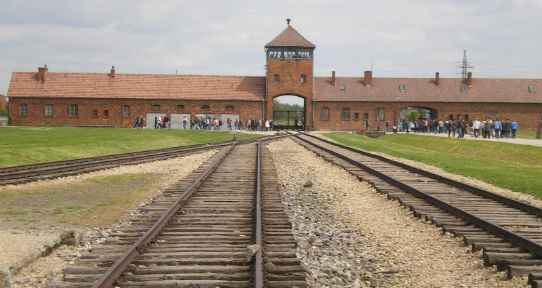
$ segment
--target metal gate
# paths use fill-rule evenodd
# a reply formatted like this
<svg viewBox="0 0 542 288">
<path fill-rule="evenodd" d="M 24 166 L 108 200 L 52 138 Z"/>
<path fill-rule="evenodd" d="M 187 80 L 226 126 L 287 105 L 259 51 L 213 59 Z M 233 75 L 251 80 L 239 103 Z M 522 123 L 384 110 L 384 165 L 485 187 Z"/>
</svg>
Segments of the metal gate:
<svg viewBox="0 0 542 288">
<path fill-rule="evenodd" d="M 273 129 L 304 129 L 305 127 L 304 110 L 298 111 L 280 111 L 273 110 Z"/>
</svg>

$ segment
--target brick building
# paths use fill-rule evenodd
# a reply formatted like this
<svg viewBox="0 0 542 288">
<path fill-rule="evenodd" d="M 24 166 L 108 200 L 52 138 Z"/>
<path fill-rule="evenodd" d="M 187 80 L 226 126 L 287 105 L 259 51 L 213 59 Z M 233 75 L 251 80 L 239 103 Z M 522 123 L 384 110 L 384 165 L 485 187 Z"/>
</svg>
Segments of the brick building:
<svg viewBox="0 0 542 288">
<path fill-rule="evenodd" d="M 7 103 L 6 101 L 7 97 L 5 95 L 1 94 L 0 95 L 0 110 L 8 109 L 7 108 Z"/>
<path fill-rule="evenodd" d="M 265 77 L 189 75 L 118 74 L 113 67 L 109 73 L 69 73 L 49 72 L 47 66 L 38 68 L 38 72 L 13 72 L 8 94 L 10 109 L 10 125 L 92 126 L 131 127 L 135 117 L 145 117 L 147 127 L 154 126 L 154 116 L 167 115 L 172 119 L 172 128 L 180 128 L 181 118 L 208 117 L 237 120 L 273 120 L 273 98 L 285 95 L 294 95 L 304 98 L 304 116 L 301 120 L 307 128 L 329 130 L 358 130 L 368 122 L 370 129 L 383 129 L 386 121 L 397 123 L 409 109 L 420 109 L 427 112 L 423 117 L 446 120 L 450 119 L 481 120 L 487 117 L 503 119 L 508 118 L 517 121 L 521 130 L 535 130 L 540 123 L 542 111 L 542 81 L 538 79 L 493 79 L 473 78 L 470 72 L 467 79 L 439 78 L 438 72 L 432 78 L 385 78 L 373 77 L 372 71 L 366 71 L 357 77 L 336 77 L 334 70 L 328 77 L 313 77 L 314 45 L 289 25 L 281 33 L 265 46 L 266 60 L 266 72 Z"/>
</svg>

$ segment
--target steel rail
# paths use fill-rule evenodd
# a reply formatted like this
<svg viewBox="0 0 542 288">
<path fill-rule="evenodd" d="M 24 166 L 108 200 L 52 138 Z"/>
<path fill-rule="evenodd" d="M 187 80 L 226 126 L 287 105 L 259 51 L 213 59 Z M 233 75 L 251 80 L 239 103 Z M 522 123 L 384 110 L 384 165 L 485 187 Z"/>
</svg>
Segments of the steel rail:
<svg viewBox="0 0 542 288">
<path fill-rule="evenodd" d="M 222 155 L 183 193 L 141 237 L 125 251 L 123 255 L 118 258 L 108 269 L 92 286 L 94 288 L 102 288 L 111 287 L 124 270 L 128 267 L 135 257 L 139 255 L 148 244 L 159 234 L 162 229 L 175 214 L 179 210 L 182 205 L 205 180 L 215 171 L 217 167 L 230 153 L 236 145 L 235 141 L 223 155 Z"/>
<path fill-rule="evenodd" d="M 337 146 L 350 151 L 354 152 L 386 162 L 425 176 L 446 184 L 462 189 L 483 197 L 488 198 L 521 210 L 539 217 L 542 217 L 542 208 L 527 204 L 505 196 L 496 194 L 455 180 L 444 177 L 440 175 L 393 160 L 385 157 L 360 150 L 324 139 L 308 134 L 304 133 L 302 134 L 319 140 L 329 144 Z"/>
<path fill-rule="evenodd" d="M 539 257 L 542 257 L 542 246 L 532 241 L 506 229 L 502 227 L 489 222 L 459 208 L 453 206 L 443 201 L 395 179 L 385 174 L 367 166 L 346 156 L 317 144 L 311 142 L 296 135 L 297 138 L 346 161 L 357 166 L 382 179 L 393 185 L 406 191 L 438 207 L 488 231 L 496 235 L 506 239 L 512 243 L 517 245 Z"/>
<path fill-rule="evenodd" d="M 262 240 L 262 213 L 261 180 L 261 141 L 257 143 L 256 177 L 255 190 L 255 223 L 255 244 L 258 245 L 258 249 L 255 255 L 254 266 L 254 287 L 259 288 L 263 288 L 263 277 Z"/>
</svg>

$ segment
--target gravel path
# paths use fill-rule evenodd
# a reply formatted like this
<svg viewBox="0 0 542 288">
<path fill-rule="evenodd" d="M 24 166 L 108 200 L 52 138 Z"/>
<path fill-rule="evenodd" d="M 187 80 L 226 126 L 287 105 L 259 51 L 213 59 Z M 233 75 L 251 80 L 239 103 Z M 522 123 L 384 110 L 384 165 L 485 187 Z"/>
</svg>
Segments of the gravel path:
<svg viewBox="0 0 542 288">
<path fill-rule="evenodd" d="M 484 268 L 480 253 L 471 253 L 469 248 L 462 246 L 462 240 L 448 235 L 442 235 L 441 230 L 416 218 L 396 202 L 387 200 L 385 196 L 376 193 L 372 187 L 366 183 L 358 181 L 354 176 L 314 155 L 289 139 L 269 144 L 277 170 L 283 201 L 293 225 L 294 234 L 298 242 L 298 254 L 309 274 L 308 278 L 312 287 L 524 287 L 527 282 L 525 278 L 507 280 L 503 272 L 494 272 L 494 268 Z"/>
</svg>

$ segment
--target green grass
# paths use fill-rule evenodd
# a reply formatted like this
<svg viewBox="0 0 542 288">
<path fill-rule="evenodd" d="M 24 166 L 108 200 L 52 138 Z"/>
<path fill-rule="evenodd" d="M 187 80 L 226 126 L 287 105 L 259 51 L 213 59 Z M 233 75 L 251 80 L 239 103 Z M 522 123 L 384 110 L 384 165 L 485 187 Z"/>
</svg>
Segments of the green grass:
<svg viewBox="0 0 542 288">
<path fill-rule="evenodd" d="M 381 152 L 397 157 L 404 158 L 443 168 L 447 172 L 464 175 L 484 181 L 506 189 L 530 194 L 542 200 L 542 147 L 485 141 L 469 141 L 453 138 L 429 137 L 416 135 L 394 134 L 374 139 L 350 133 L 333 132 L 324 134 L 325 136 L 335 140 L 340 143 L 363 150 Z"/>
<path fill-rule="evenodd" d="M 516 134 L 516 138 L 529 139 L 536 139 L 536 131 L 522 131 L 524 132 L 518 131 Z"/>
<path fill-rule="evenodd" d="M 194 130 L 166 130 L 144 129 L 110 128 L 51 127 L 8 127 L 0 129 L 0 167 L 20 165 L 33 163 L 54 161 L 122 153 L 196 144 L 233 140 L 233 134 L 229 132 Z M 238 135 L 238 140 L 261 136 L 254 134 L 246 134 L 242 133 Z"/>
</svg>

